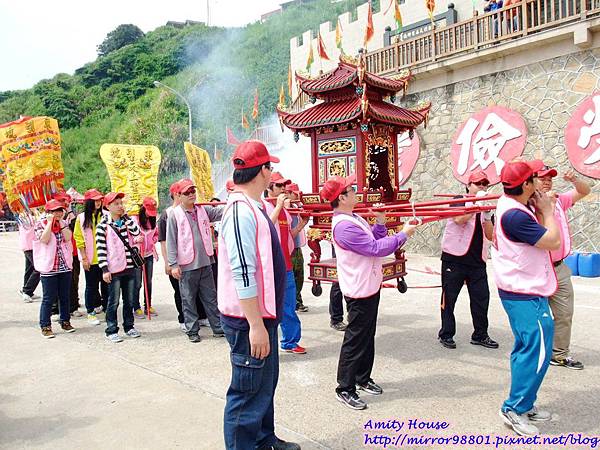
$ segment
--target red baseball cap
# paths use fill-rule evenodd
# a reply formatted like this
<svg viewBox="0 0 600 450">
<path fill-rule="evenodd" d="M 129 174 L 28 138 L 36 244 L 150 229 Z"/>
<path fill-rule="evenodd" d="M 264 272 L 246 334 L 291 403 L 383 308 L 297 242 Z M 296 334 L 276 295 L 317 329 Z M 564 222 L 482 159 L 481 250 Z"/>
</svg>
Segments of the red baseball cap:
<svg viewBox="0 0 600 450">
<path fill-rule="evenodd" d="M 473 171 L 469 176 L 468 180 L 468 184 L 475 183 L 477 183 L 486 180 L 489 184 L 489 180 L 487 176 L 484 171 L 480 170 L 476 170 L 478 171 Z"/>
<path fill-rule="evenodd" d="M 285 190 L 289 192 L 292 192 L 298 195 L 300 194 L 300 191 L 299 186 L 295 183 L 291 183 L 285 187 Z"/>
<path fill-rule="evenodd" d="M 233 181 L 232 179 L 228 179 L 226 182 L 226 191 L 229 192 L 230 192 L 234 191 L 237 187 L 237 186 Z"/>
<path fill-rule="evenodd" d="M 60 191 L 53 195 L 53 199 L 57 200 L 67 205 L 68 205 L 72 200 L 71 196 L 64 191 Z"/>
<path fill-rule="evenodd" d="M 271 175 L 270 182 L 273 183 L 286 185 L 286 186 L 292 183 L 293 182 L 289 179 L 284 178 L 280 172 L 273 172 Z"/>
<path fill-rule="evenodd" d="M 125 194 L 120 192 L 110 192 L 104 196 L 104 198 L 103 202 L 104 206 L 107 206 L 113 202 L 117 199 L 122 198 L 124 198 Z"/>
<path fill-rule="evenodd" d="M 543 162 L 539 160 L 535 160 L 531 161 L 522 161 L 508 162 L 502 169 L 500 176 L 502 184 L 506 187 L 511 188 L 519 186 L 543 167 Z"/>
<path fill-rule="evenodd" d="M 84 194 L 84 199 L 85 201 L 90 200 L 102 200 L 104 196 L 101 192 L 96 189 L 89 189 L 91 190 L 87 190 Z"/>
<path fill-rule="evenodd" d="M 277 157 L 270 155 L 266 147 L 262 142 L 255 140 L 250 140 L 242 143 L 237 147 L 233 155 L 232 160 L 235 169 L 242 169 L 256 167 L 270 162 L 277 163 L 281 162 Z"/>
<path fill-rule="evenodd" d="M 50 199 L 45 205 L 45 210 L 48 212 L 57 210 L 61 209 L 63 210 L 65 209 L 65 205 L 59 200 L 55 199 Z"/>
<path fill-rule="evenodd" d="M 147 216 L 152 217 L 156 217 L 157 215 L 157 204 L 156 200 L 151 197 L 145 197 L 142 202 L 142 205 L 145 209 Z"/>
<path fill-rule="evenodd" d="M 176 193 L 181 194 L 187 191 L 192 187 L 196 187 L 192 179 L 183 179 L 178 182 L 177 183 L 177 189 Z"/>
<path fill-rule="evenodd" d="M 558 174 L 557 170 L 546 165 L 544 165 L 541 169 L 537 171 L 536 176 L 539 177 L 545 177 L 549 176 L 552 177 L 556 177 Z"/>
<path fill-rule="evenodd" d="M 356 182 L 356 176 L 357 175 L 353 174 L 347 177 L 333 176 L 329 178 L 323 186 L 320 191 L 320 196 L 324 199 L 329 202 L 336 200 L 341 193 L 349 186 L 350 186 Z"/>
<path fill-rule="evenodd" d="M 170 194 L 177 194 L 178 192 L 178 185 L 179 181 L 176 181 L 170 185 L 169 190 Z"/>
</svg>

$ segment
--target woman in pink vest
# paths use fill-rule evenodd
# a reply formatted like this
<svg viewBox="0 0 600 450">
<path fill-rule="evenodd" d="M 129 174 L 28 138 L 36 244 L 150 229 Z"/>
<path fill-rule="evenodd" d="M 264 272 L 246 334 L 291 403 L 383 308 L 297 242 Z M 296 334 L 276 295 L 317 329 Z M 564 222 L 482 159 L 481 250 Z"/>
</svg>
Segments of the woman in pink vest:
<svg viewBox="0 0 600 450">
<path fill-rule="evenodd" d="M 88 323 L 95 326 L 101 324 L 96 315 L 96 308 L 100 306 L 105 313 L 108 300 L 108 285 L 102 280 L 102 271 L 98 263 L 98 255 L 95 240 L 96 228 L 102 217 L 102 201 L 104 197 L 102 193 L 95 189 L 90 189 L 84 193 L 84 212 L 78 215 L 75 223 L 74 236 L 76 246 L 79 250 L 80 257 L 84 271 L 86 284 L 84 297 Z"/>
<path fill-rule="evenodd" d="M 360 410 L 365 409 L 368 404 L 357 395 L 357 388 L 370 395 L 381 395 L 383 390 L 371 377 L 375 353 L 375 334 L 382 278 L 382 258 L 391 254 L 404 245 L 406 241 L 414 232 L 416 226 L 406 223 L 401 232 L 388 237 L 385 225 L 385 212 L 375 212 L 376 224 L 372 227 L 361 217 L 352 212 L 357 202 L 354 185 L 356 180 L 353 175 L 345 178 L 334 176 L 330 177 L 320 191 L 321 197 L 330 203 L 334 211 L 332 223 L 332 241 L 336 252 L 337 272 L 340 288 L 347 302 L 348 321 L 338 363 L 336 397 L 343 404 L 351 409 Z"/>
<path fill-rule="evenodd" d="M 146 314 L 156 315 L 156 311 L 152 306 L 152 287 L 153 265 L 154 259 L 158 260 L 158 253 L 156 252 L 155 245 L 158 240 L 157 215 L 157 202 L 151 197 L 145 197 L 140 208 L 137 220 L 143 239 L 141 246 L 141 251 L 145 261 L 144 266 L 137 269 L 136 280 L 136 296 L 134 302 L 134 310 L 137 317 L 142 317 Z M 140 302 L 140 291 L 144 289 L 144 312 L 142 313 Z"/>
<path fill-rule="evenodd" d="M 570 346 L 572 325 L 574 309 L 574 291 L 571 279 L 572 274 L 569 268 L 563 261 L 571 252 L 571 237 L 567 215 L 567 210 L 591 192 L 591 186 L 583 180 L 579 179 L 574 170 L 570 170 L 563 176 L 564 180 L 572 184 L 574 188 L 565 193 L 557 194 L 553 191 L 553 178 L 559 174 L 555 169 L 544 166 L 537 174 L 538 187 L 543 192 L 556 199 L 556 203 L 554 215 L 559 227 L 561 238 L 561 245 L 558 249 L 551 252 L 551 256 L 558 280 L 558 288 L 555 294 L 549 297 L 549 304 L 554 317 L 554 334 L 552 358 L 549 364 L 577 370 L 582 370 L 584 365 L 570 356 Z"/>
<path fill-rule="evenodd" d="M 34 296 L 34 292 L 40 281 L 40 273 L 34 268 L 33 252 L 34 226 L 21 222 L 18 229 L 20 246 L 25 258 L 25 267 L 23 285 L 19 292 L 24 302 L 29 303 L 33 302 Z"/>
<path fill-rule="evenodd" d="M 488 348 L 499 348 L 498 343 L 489 337 L 488 330 L 489 288 L 486 267 L 489 243 L 492 238 L 493 228 L 490 211 L 485 213 L 470 214 L 448 219 L 446 223 L 442 241 L 441 270 L 442 289 L 441 302 L 441 328 L 438 334 L 438 339 L 443 346 L 450 349 L 456 348 L 456 344 L 453 338 L 456 332 L 456 325 L 454 313 L 455 305 L 462 288 L 466 284 L 470 300 L 470 307 L 474 330 L 471 336 L 470 343 Z M 487 176 L 482 170 L 471 172 L 466 189 L 468 195 L 474 196 L 484 194 L 489 184 Z"/>
<path fill-rule="evenodd" d="M 33 242 L 33 253 L 35 268 L 41 275 L 43 295 L 40 311 L 40 325 L 43 338 L 55 338 L 51 325 L 51 313 L 53 301 L 57 298 L 59 299 L 60 324 L 62 329 L 68 333 L 76 331 L 70 324 L 69 301 L 72 274 L 71 273 L 73 260 L 71 239 L 72 235 L 68 225 L 63 219 L 65 211 L 64 205 L 56 200 L 50 200 L 45 204 L 46 215 L 39 220 L 35 227 L 35 234 Z"/>
<path fill-rule="evenodd" d="M 519 161 L 507 163 L 500 174 L 505 194 L 497 202 L 492 255 L 493 271 L 500 298 L 508 317 L 515 341 L 510 359 L 511 371 L 511 384 L 509 396 L 504 402 L 499 413 L 502 420 L 519 435 L 532 436 L 540 433 L 532 422 L 548 421 L 552 417 L 549 412 L 540 410 L 535 406 L 538 391 L 550 362 L 554 325 L 547 298 L 556 292 L 557 282 L 549 251 L 557 249 L 560 245 L 560 232 L 554 217 L 554 199 L 536 190 L 534 183 L 534 173 L 541 168 L 541 161 L 526 162 Z"/>
</svg>

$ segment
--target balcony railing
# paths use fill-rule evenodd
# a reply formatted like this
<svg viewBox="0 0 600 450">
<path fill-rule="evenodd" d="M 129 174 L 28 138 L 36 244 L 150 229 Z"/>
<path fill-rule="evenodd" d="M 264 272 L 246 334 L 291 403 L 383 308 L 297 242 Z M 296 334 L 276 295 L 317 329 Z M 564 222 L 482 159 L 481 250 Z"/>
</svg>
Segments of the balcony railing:
<svg viewBox="0 0 600 450">
<path fill-rule="evenodd" d="M 502 42 L 553 28 L 566 23 L 582 20 L 600 14 L 600 0 L 525 0 L 519 3 L 439 29 L 433 29 L 429 32 L 409 40 L 397 42 L 387 47 L 368 53 L 366 57 L 367 70 L 379 74 L 389 74 L 403 69 L 444 59 L 461 53 L 493 46 Z"/>
</svg>

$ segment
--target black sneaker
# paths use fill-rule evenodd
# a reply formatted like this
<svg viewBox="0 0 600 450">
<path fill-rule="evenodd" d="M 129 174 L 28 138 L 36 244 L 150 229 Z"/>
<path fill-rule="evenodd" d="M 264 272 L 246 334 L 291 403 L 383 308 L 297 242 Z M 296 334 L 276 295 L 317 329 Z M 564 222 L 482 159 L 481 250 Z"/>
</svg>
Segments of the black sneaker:
<svg viewBox="0 0 600 450">
<path fill-rule="evenodd" d="M 445 347 L 451 349 L 456 349 L 456 345 L 455 341 L 451 338 L 443 338 L 439 337 L 439 342 Z"/>
<path fill-rule="evenodd" d="M 201 342 L 201 339 L 199 335 L 195 334 L 191 335 L 188 335 L 189 341 L 193 343 L 197 343 Z"/>
<path fill-rule="evenodd" d="M 335 330 L 340 331 L 345 331 L 347 327 L 347 324 L 342 321 L 343 322 L 330 323 L 330 327 Z"/>
<path fill-rule="evenodd" d="M 276 442 L 273 444 L 259 447 L 258 450 L 301 450 L 301 446 L 296 443 L 284 441 L 276 437 Z"/>
<path fill-rule="evenodd" d="M 310 309 L 306 306 L 302 304 L 297 304 L 296 307 L 296 311 L 301 312 L 308 312 L 309 310 Z"/>
<path fill-rule="evenodd" d="M 580 362 L 575 360 L 571 357 L 569 357 L 562 359 L 558 359 L 552 358 L 550 362 L 550 365 L 556 366 L 560 366 L 575 370 L 582 370 L 584 369 L 584 365 Z"/>
<path fill-rule="evenodd" d="M 383 389 L 372 380 L 369 380 L 366 384 L 362 385 L 361 384 L 357 384 L 357 388 L 369 394 L 374 395 L 380 395 L 383 393 Z"/>
<path fill-rule="evenodd" d="M 471 339 L 470 343 L 473 345 L 479 345 L 487 348 L 491 348 L 495 349 L 499 348 L 499 344 L 488 336 L 488 337 L 485 338 L 481 340 Z"/>
<path fill-rule="evenodd" d="M 213 337 L 225 337 L 225 334 L 223 330 L 221 329 L 218 330 L 213 332 Z"/>
<path fill-rule="evenodd" d="M 355 392 L 341 391 L 343 392 L 336 392 L 336 396 L 338 400 L 346 406 L 352 409 L 357 410 L 363 410 L 367 408 L 367 404 L 359 398 L 358 394 Z"/>
</svg>

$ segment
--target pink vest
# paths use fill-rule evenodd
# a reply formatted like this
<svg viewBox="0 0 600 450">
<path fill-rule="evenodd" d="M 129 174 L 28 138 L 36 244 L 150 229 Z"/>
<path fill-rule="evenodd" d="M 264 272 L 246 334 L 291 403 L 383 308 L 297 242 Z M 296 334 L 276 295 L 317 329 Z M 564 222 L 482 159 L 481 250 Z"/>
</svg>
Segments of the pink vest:
<svg viewBox="0 0 600 450">
<path fill-rule="evenodd" d="M 179 266 L 186 265 L 192 263 L 195 257 L 195 249 L 193 243 L 193 236 L 191 227 L 185 211 L 181 205 L 171 211 L 175 216 L 177 224 L 178 233 L 177 240 L 177 262 Z M 195 206 L 196 218 L 205 251 L 208 256 L 212 256 L 214 253 L 211 234 L 209 217 L 203 207 Z"/>
<path fill-rule="evenodd" d="M 559 227 L 561 239 L 561 245 L 559 249 L 550 251 L 553 263 L 559 261 L 567 257 L 571 251 L 571 235 L 566 212 L 567 209 L 572 206 L 572 196 L 567 199 L 564 197 L 572 195 L 569 193 L 559 195 L 555 206 L 554 217 Z"/>
<path fill-rule="evenodd" d="M 361 228 L 374 240 L 374 237 L 370 227 L 364 219 L 346 214 L 334 214 L 332 222 L 332 241 L 335 249 L 337 261 L 337 273 L 341 291 L 346 296 L 357 299 L 368 297 L 376 293 L 380 289 L 383 277 L 382 272 L 382 264 L 383 258 L 379 257 L 372 257 L 364 256 L 346 249 L 341 248 L 335 238 L 335 229 L 337 224 L 343 221 L 349 221 Z"/>
<path fill-rule="evenodd" d="M 257 224 L 256 239 L 257 256 L 255 277 L 257 289 L 258 304 L 263 318 L 276 319 L 276 303 L 270 228 L 267 220 L 254 201 L 239 192 L 229 194 L 228 202 L 223 215 L 224 220 L 234 202 L 244 202 L 251 208 Z M 218 307 L 221 313 L 227 316 L 241 318 L 245 317 L 240 305 L 240 299 L 236 291 L 226 245 L 222 232 L 218 236 L 219 243 L 218 264 L 218 282 L 217 295 Z"/>
<path fill-rule="evenodd" d="M 289 230 L 288 243 L 288 255 L 291 255 L 294 249 L 294 240 L 291 234 L 291 226 L 292 220 L 291 216 L 287 210 L 287 209 L 283 208 L 284 213 L 286 217 L 288 224 L 290 224 Z M 267 215 L 271 215 L 272 211 L 274 211 L 275 207 L 273 204 L 268 201 L 263 201 Z M 278 222 L 274 222 L 277 233 L 279 242 L 281 243 L 281 231 Z"/>
<path fill-rule="evenodd" d="M 84 213 L 78 215 L 77 221 L 79 220 L 82 232 L 84 238 L 86 255 L 89 262 L 91 263 L 93 260 L 95 249 L 95 240 L 92 232 L 92 228 L 84 228 L 84 219 L 85 221 Z"/>
<path fill-rule="evenodd" d="M 139 216 L 132 216 L 138 225 L 142 234 L 144 238 L 143 244 L 140 244 L 142 248 L 142 255 L 144 258 L 156 254 L 155 245 L 158 240 L 158 226 L 153 229 L 146 229 L 142 227 L 139 220 Z"/>
<path fill-rule="evenodd" d="M 56 257 L 57 249 L 57 240 L 53 233 L 51 233 L 49 242 L 46 245 L 34 237 L 32 244 L 33 250 L 34 267 L 39 272 L 43 274 L 52 271 Z M 71 240 L 67 241 L 63 239 L 61 246 L 66 265 L 71 271 L 73 262 L 72 244 Z M 47 221 L 43 218 L 42 224 L 46 225 Z"/>
<path fill-rule="evenodd" d="M 20 248 L 24 251 L 29 251 L 33 249 L 33 242 L 35 233 L 34 232 L 34 227 L 33 225 L 27 228 L 21 224 L 20 224 L 18 228 L 19 234 L 19 240 Z"/>
<path fill-rule="evenodd" d="M 447 219 L 442 241 L 442 250 L 447 253 L 457 256 L 464 256 L 468 251 L 472 241 L 475 231 L 476 214 L 468 221 L 461 225 L 457 224 L 451 219 Z M 481 256 L 483 261 L 486 262 L 488 257 L 488 250 L 489 242 L 485 236 L 485 232 L 483 232 L 484 221 L 483 218 L 483 214 L 480 214 L 480 220 L 482 228 L 483 236 L 482 254 Z"/>
<path fill-rule="evenodd" d="M 107 224 L 106 229 L 106 237 L 107 255 L 108 269 L 110 273 L 118 273 L 124 271 L 127 267 L 127 261 L 125 247 L 119 236 L 110 225 Z M 128 240 L 131 247 L 134 245 L 128 232 Z"/>
<path fill-rule="evenodd" d="M 557 288 L 557 280 L 549 251 L 524 243 L 513 242 L 505 235 L 501 224 L 503 215 L 511 209 L 518 209 L 525 212 L 537 221 L 536 217 L 526 206 L 507 196 L 502 196 L 498 201 L 496 211 L 497 220 L 494 229 L 494 244 L 492 251 L 493 270 L 497 287 L 505 291 L 522 294 L 530 294 L 534 296 L 547 297 L 553 295 Z"/>
</svg>

